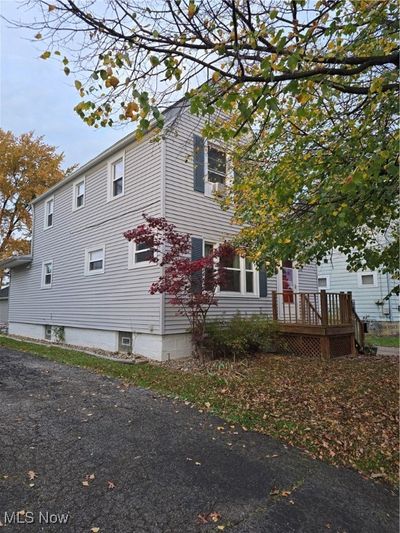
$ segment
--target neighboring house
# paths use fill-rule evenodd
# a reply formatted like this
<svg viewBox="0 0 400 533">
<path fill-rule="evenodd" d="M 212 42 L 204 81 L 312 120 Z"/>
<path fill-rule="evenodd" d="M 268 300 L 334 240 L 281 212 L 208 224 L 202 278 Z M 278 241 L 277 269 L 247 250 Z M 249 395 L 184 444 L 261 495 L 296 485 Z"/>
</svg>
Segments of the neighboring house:
<svg viewBox="0 0 400 533">
<path fill-rule="evenodd" d="M 11 269 L 9 333 L 41 339 L 54 339 L 62 331 L 66 343 L 114 351 L 124 349 L 159 360 L 191 355 L 191 348 L 187 322 L 170 303 L 167 295 L 149 295 L 149 287 L 160 275 L 160 267 L 148 262 L 148 251 L 124 240 L 123 232 L 143 222 L 142 213 L 164 217 L 176 225 L 178 230 L 192 234 L 192 256 L 199 258 L 209 246 L 230 237 L 239 230 L 230 223 L 230 214 L 221 210 L 213 197 L 213 190 L 221 188 L 229 176 L 226 154 L 220 147 L 204 141 L 199 135 L 203 122 L 177 103 L 165 113 L 166 129 L 160 141 L 156 139 L 156 132 L 151 131 L 138 141 L 133 133 L 128 135 L 33 201 L 33 217 L 32 255 L 11 258 L 1 264 Z M 269 279 L 243 258 L 236 257 L 230 268 L 230 286 L 219 293 L 219 304 L 212 312 L 230 316 L 237 312 L 271 314 L 271 291 L 289 283 L 294 290 L 317 291 L 317 269 L 313 264 L 297 272 L 288 261 L 282 274 Z"/>
<path fill-rule="evenodd" d="M 9 307 L 8 303 L 9 295 L 9 287 L 5 287 L 5 288 L 0 289 L 0 324 L 7 324 L 8 322 L 8 313 Z"/>
<path fill-rule="evenodd" d="M 380 273 L 376 271 L 366 271 L 348 272 L 346 258 L 342 253 L 334 251 L 328 261 L 318 267 L 318 280 L 319 288 L 327 290 L 328 292 L 351 291 L 353 300 L 357 314 L 362 319 L 368 322 L 398 322 L 399 318 L 399 297 L 393 294 L 389 299 L 384 299 L 398 283 L 397 281 L 392 279 L 390 275 Z"/>
</svg>

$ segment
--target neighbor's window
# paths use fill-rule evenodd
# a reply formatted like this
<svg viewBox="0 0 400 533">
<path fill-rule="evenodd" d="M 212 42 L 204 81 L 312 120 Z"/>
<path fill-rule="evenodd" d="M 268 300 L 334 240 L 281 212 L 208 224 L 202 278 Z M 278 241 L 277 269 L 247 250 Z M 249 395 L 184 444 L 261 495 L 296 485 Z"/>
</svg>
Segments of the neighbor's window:
<svg viewBox="0 0 400 533">
<path fill-rule="evenodd" d="M 53 197 L 49 199 L 48 199 L 45 204 L 45 228 L 49 228 L 53 226 L 53 222 L 54 204 L 54 199 Z"/>
<path fill-rule="evenodd" d="M 92 274 L 104 273 L 104 262 L 105 250 L 104 245 L 103 247 L 95 248 L 86 251 L 86 262 L 85 273 L 89 275 Z"/>
<path fill-rule="evenodd" d="M 85 203 L 85 180 L 83 179 L 74 184 L 74 210 L 84 207 Z"/>
<path fill-rule="evenodd" d="M 124 161 L 123 157 L 111 162 L 111 172 L 110 197 L 112 198 L 117 197 L 123 195 L 124 191 Z"/>
<path fill-rule="evenodd" d="M 42 263 L 42 288 L 51 288 L 52 284 L 53 264 L 52 260 L 47 262 Z"/>
<path fill-rule="evenodd" d="M 222 150 L 221 150 L 210 144 L 208 145 L 207 158 L 208 181 L 214 183 L 219 183 L 224 184 L 225 182 L 227 170 L 227 162 L 226 153 Z"/>
<path fill-rule="evenodd" d="M 245 259 L 245 273 L 246 289 L 246 293 L 254 293 L 254 266 L 252 262 L 247 259 Z"/>
<path fill-rule="evenodd" d="M 361 273 L 360 276 L 360 285 L 363 286 L 375 286 L 376 284 L 376 278 L 374 274 L 375 273 Z"/>
<path fill-rule="evenodd" d="M 319 276 L 318 279 L 318 288 L 321 289 L 329 289 L 330 285 L 328 276 Z"/>
</svg>

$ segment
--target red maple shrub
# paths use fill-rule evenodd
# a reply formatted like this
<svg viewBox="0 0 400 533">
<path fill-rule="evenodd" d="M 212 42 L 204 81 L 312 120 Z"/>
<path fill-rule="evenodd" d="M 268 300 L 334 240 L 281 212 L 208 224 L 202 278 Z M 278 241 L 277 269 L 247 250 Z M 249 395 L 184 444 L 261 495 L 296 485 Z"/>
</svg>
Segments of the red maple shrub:
<svg viewBox="0 0 400 533">
<path fill-rule="evenodd" d="M 178 307 L 178 313 L 186 317 L 189 322 L 194 355 L 198 357 L 204 357 L 203 350 L 207 315 L 211 307 L 218 305 L 216 293 L 218 287 L 224 284 L 225 272 L 221 260 L 232 256 L 236 251 L 227 241 L 215 247 L 211 253 L 199 259 L 191 259 L 191 235 L 178 232 L 175 225 L 170 223 L 164 217 L 153 217 L 143 213 L 144 223 L 131 230 L 124 232 L 124 237 L 129 241 L 133 241 L 138 245 L 145 245 L 153 251 L 147 260 L 162 267 L 162 275 L 151 285 L 149 290 L 150 294 L 164 293 L 170 296 L 170 303 Z"/>
</svg>

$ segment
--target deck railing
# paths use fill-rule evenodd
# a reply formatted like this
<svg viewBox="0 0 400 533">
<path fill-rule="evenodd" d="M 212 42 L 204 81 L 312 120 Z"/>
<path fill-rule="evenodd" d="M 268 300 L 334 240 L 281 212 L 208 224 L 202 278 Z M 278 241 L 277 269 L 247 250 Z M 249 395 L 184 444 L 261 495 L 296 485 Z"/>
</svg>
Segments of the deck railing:
<svg viewBox="0 0 400 533">
<path fill-rule="evenodd" d="M 319 292 L 304 292 L 298 293 L 290 291 L 276 292 L 272 291 L 273 318 L 279 322 L 302 325 L 317 326 L 353 325 L 352 292 L 327 293 L 324 289 Z"/>
</svg>

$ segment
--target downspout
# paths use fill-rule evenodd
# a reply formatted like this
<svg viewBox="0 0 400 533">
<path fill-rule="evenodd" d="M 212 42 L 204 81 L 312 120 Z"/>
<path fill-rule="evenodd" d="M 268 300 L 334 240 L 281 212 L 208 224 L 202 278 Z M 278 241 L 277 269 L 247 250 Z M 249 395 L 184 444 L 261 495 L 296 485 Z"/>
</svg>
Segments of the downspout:
<svg viewBox="0 0 400 533">
<path fill-rule="evenodd" d="M 161 151 L 160 180 L 160 192 L 161 196 L 160 201 L 160 216 L 165 218 L 165 211 L 166 181 L 165 177 L 166 169 L 166 150 L 164 133 L 163 133 L 160 141 L 161 145 Z M 165 301 L 165 293 L 161 293 L 161 297 L 160 334 L 163 336 L 165 333 L 165 312 L 166 308 Z M 162 274 L 164 274 L 164 267 L 162 267 Z"/>
<path fill-rule="evenodd" d="M 389 316 L 389 320 L 390 322 L 392 321 L 392 317 L 391 300 L 391 296 L 388 297 Z M 389 295 L 391 290 L 390 288 L 390 284 L 389 273 L 386 273 L 387 290 L 387 294 Z"/>
</svg>

